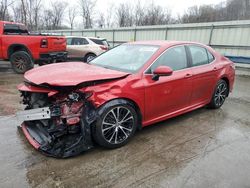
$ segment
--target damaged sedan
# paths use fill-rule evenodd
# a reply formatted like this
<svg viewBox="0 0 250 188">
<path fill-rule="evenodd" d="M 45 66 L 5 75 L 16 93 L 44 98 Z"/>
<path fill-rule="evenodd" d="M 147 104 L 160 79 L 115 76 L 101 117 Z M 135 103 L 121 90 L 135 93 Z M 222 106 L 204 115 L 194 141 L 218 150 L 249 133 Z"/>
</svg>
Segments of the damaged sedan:
<svg viewBox="0 0 250 188">
<path fill-rule="evenodd" d="M 114 48 L 99 56 L 87 64 L 80 62 L 70 62 L 47 65 L 33 69 L 24 74 L 24 83 L 18 86 L 26 109 L 17 113 L 18 119 L 22 121 L 21 129 L 28 140 L 36 149 L 50 156 L 63 158 L 73 156 L 93 148 L 95 143 L 107 148 L 117 148 L 126 144 L 138 129 L 175 116 L 185 113 L 204 106 L 208 106 L 212 108 L 220 108 L 233 88 L 235 70 L 233 63 L 209 47 L 198 43 L 171 41 L 145 41 L 127 43 Z"/>
</svg>

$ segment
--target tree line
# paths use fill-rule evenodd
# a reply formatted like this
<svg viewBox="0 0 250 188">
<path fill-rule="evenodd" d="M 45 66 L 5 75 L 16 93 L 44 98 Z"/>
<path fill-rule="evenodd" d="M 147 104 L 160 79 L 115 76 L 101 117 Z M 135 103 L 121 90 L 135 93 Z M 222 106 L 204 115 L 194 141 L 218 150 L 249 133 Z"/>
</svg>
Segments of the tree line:
<svg viewBox="0 0 250 188">
<path fill-rule="evenodd" d="M 0 0 L 0 20 L 12 21 L 24 23 L 31 30 L 43 30 L 85 28 L 99 28 L 122 27 L 136 26 L 153 25 L 160 25 L 176 23 L 194 23 L 218 21 L 241 20 L 250 19 L 250 0 L 229 0 L 213 5 L 205 5 L 189 7 L 182 15 L 174 16 L 169 8 L 165 8 L 157 4 L 155 4 L 153 0 L 144 4 L 139 0 L 135 1 L 133 4 L 128 1 L 124 3 L 114 4 L 109 5 L 107 9 L 103 11 L 97 10 L 95 8 L 99 0 L 78 0 L 75 5 L 69 5 L 68 1 L 54 0 L 49 2 L 49 5 L 44 4 L 46 0 Z"/>
</svg>

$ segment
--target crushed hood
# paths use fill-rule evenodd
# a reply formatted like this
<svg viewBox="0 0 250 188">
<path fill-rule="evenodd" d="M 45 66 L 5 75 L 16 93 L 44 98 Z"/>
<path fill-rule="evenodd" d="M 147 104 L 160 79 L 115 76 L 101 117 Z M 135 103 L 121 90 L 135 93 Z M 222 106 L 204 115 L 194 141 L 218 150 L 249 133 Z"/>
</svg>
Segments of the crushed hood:
<svg viewBox="0 0 250 188">
<path fill-rule="evenodd" d="M 96 81 L 113 79 L 120 78 L 124 77 L 128 75 L 128 73 L 108 69 L 92 65 L 87 64 L 82 62 L 69 62 L 65 63 L 60 63 L 47 65 L 36 68 L 33 69 L 25 73 L 24 78 L 25 76 L 25 79 L 37 85 L 42 84 L 48 84 L 52 86 L 74 86 L 83 83 L 92 81 Z"/>
</svg>

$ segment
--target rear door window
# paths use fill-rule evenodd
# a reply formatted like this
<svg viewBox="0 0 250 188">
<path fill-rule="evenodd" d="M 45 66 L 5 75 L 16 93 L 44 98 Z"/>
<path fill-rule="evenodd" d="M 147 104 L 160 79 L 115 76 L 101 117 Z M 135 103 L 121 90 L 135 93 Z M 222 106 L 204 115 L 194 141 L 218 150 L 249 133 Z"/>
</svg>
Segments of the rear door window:
<svg viewBox="0 0 250 188">
<path fill-rule="evenodd" d="M 201 47 L 199 46 L 191 45 L 187 47 L 189 48 L 192 60 L 192 65 L 195 66 L 203 65 L 208 64 L 214 60 L 214 59 L 213 55 L 209 52 L 208 52 L 206 48 Z"/>
<path fill-rule="evenodd" d="M 73 38 L 72 41 L 72 45 L 84 45 L 89 44 L 87 40 L 83 38 Z"/>
</svg>

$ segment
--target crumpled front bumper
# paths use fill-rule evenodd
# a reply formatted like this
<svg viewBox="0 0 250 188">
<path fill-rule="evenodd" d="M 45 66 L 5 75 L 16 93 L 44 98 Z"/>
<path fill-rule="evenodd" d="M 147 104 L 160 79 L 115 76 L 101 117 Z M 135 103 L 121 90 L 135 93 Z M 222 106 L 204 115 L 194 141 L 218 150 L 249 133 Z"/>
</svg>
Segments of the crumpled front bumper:
<svg viewBox="0 0 250 188">
<path fill-rule="evenodd" d="M 26 111 L 19 112 L 19 116 L 21 113 L 21 118 L 24 114 L 24 119 L 21 125 L 22 131 L 29 142 L 34 148 L 40 151 L 46 155 L 58 158 L 65 158 L 75 156 L 94 147 L 91 134 L 92 130 L 91 131 L 91 126 L 95 121 L 97 117 L 95 108 L 91 104 L 87 104 L 83 113 L 82 114 L 79 124 L 79 130 L 76 132 L 70 134 L 67 125 L 57 125 L 56 129 L 51 130 L 47 127 L 45 122 L 50 122 L 53 117 L 53 112 L 51 112 L 52 116 L 42 119 L 44 120 L 36 119 L 44 115 L 44 113 L 48 113 L 46 111 L 42 113 L 41 112 L 44 108 L 29 110 L 27 112 L 33 112 L 27 117 Z M 20 115 L 19 118 L 20 121 Z"/>
</svg>

